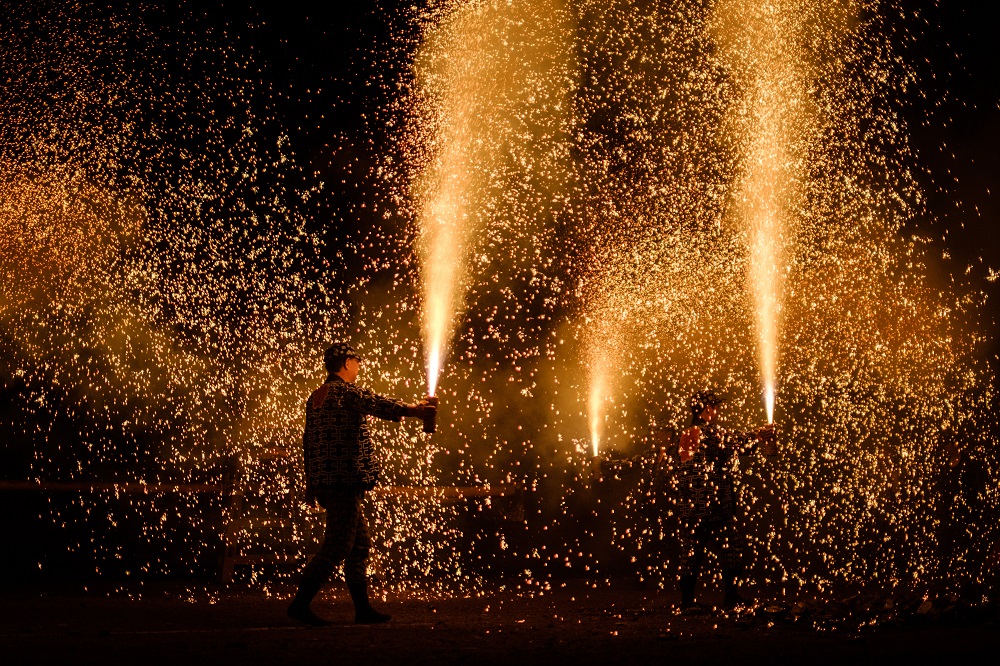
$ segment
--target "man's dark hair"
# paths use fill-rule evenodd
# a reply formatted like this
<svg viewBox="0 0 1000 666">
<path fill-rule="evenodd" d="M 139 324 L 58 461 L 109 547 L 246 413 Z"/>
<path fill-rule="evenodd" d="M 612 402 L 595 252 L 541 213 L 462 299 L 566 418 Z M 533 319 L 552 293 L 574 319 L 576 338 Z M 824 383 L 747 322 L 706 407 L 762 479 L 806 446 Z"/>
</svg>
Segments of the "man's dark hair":
<svg viewBox="0 0 1000 666">
<path fill-rule="evenodd" d="M 331 374 L 335 373 L 345 367 L 346 361 L 350 358 L 355 358 L 360 360 L 360 356 L 356 350 L 347 343 L 339 342 L 334 344 L 326 350 L 324 357 L 324 363 L 327 371 Z"/>
</svg>

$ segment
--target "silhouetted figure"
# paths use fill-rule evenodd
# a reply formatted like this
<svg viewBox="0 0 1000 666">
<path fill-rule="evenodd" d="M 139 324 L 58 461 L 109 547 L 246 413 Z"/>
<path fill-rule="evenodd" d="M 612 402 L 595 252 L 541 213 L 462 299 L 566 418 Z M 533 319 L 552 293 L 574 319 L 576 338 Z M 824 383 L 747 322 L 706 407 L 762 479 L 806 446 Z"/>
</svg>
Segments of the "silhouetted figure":
<svg viewBox="0 0 1000 666">
<path fill-rule="evenodd" d="M 707 549 L 712 548 L 721 561 L 725 589 L 724 606 L 732 607 L 744 601 L 737 592 L 737 580 L 743 569 L 743 542 L 737 529 L 735 507 L 736 502 L 733 463 L 736 456 L 750 452 L 763 442 L 767 456 L 776 453 L 774 424 L 765 425 L 752 432 L 739 432 L 725 429 L 715 423 L 724 399 L 709 390 L 696 392 L 691 400 L 692 425 L 681 434 L 678 450 L 680 461 L 677 470 L 678 497 L 677 508 L 681 523 L 680 591 L 682 609 L 694 607 L 697 580 Z"/>
<path fill-rule="evenodd" d="M 343 562 L 345 579 L 356 611 L 355 622 L 366 624 L 386 622 L 391 616 L 373 610 L 368 597 L 367 565 L 371 543 L 362 505 L 365 493 L 373 488 L 379 480 L 380 471 L 373 452 L 367 421 L 369 415 L 392 421 L 400 421 L 402 417 L 432 418 L 436 413 L 437 399 L 432 397 L 413 405 L 381 396 L 355 385 L 362 359 L 350 345 L 338 342 L 326 351 L 324 361 L 329 375 L 324 384 L 313 392 L 306 404 L 306 423 L 303 443 L 304 449 L 307 503 L 313 506 L 317 500 L 326 511 L 326 527 L 321 548 L 304 570 L 297 594 L 288 609 L 288 616 L 310 625 L 323 626 L 330 623 L 312 612 L 309 605 L 337 567 Z"/>
</svg>

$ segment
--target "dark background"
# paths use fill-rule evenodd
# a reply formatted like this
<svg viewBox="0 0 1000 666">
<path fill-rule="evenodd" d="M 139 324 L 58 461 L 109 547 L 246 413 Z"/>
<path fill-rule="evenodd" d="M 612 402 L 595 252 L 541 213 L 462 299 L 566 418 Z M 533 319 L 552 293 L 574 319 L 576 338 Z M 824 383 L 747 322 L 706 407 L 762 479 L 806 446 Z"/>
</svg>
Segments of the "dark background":
<svg viewBox="0 0 1000 666">
<path fill-rule="evenodd" d="M 972 265 L 971 282 L 988 294 L 986 312 L 989 318 L 981 328 L 990 337 L 987 353 L 995 373 L 998 347 L 996 332 L 998 308 L 996 283 L 986 281 L 987 269 L 1000 263 L 1000 237 L 995 226 L 998 218 L 997 194 L 1000 183 L 1000 163 L 996 149 L 1000 142 L 1000 75 L 996 66 L 1000 52 L 990 24 L 990 7 L 974 2 L 913 3 L 913 10 L 926 20 L 924 31 L 903 52 L 919 73 L 919 84 L 905 99 L 904 113 L 921 168 L 920 181 L 927 198 L 927 215 L 917 223 L 941 239 L 942 249 L 951 252 L 955 274 L 962 274 L 966 265 Z"/>
</svg>

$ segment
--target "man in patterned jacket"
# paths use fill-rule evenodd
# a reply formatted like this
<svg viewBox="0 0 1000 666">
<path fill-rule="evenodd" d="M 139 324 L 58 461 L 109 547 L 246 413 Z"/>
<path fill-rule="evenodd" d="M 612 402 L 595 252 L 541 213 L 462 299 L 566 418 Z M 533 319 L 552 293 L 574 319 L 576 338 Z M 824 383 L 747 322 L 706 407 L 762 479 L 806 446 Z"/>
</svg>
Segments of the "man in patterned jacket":
<svg viewBox="0 0 1000 666">
<path fill-rule="evenodd" d="M 355 385 L 362 359 L 351 346 L 345 343 L 336 343 L 326 351 L 324 360 L 329 376 L 323 385 L 313 392 L 306 404 L 306 424 L 304 436 L 304 450 L 306 481 L 306 502 L 313 506 L 317 500 L 326 511 L 326 529 L 320 550 L 305 568 L 297 593 L 288 609 L 288 616 L 312 626 L 324 626 L 331 623 L 311 612 L 310 603 L 340 564 L 344 563 L 344 576 L 356 611 L 355 622 L 365 624 L 387 622 L 391 617 L 373 609 L 368 600 L 367 563 L 371 544 L 362 505 L 365 493 L 373 488 L 379 480 L 379 464 L 374 456 L 367 420 L 369 415 L 392 421 L 400 421 L 402 417 L 434 418 L 438 402 L 433 397 L 412 405 L 381 396 Z"/>
<path fill-rule="evenodd" d="M 752 451 L 762 442 L 765 455 L 776 454 L 774 424 L 767 424 L 751 432 L 739 432 L 725 429 L 715 423 L 723 399 L 710 390 L 696 392 L 691 400 L 692 425 L 682 433 L 678 449 L 680 464 L 678 468 L 678 514 L 681 520 L 681 541 L 680 584 L 682 609 L 694 607 L 698 574 L 707 548 L 712 548 L 721 561 L 725 589 L 724 606 L 731 607 L 743 601 L 737 591 L 737 578 L 741 572 L 743 551 L 736 523 L 735 483 L 732 466 L 735 457 Z"/>
</svg>

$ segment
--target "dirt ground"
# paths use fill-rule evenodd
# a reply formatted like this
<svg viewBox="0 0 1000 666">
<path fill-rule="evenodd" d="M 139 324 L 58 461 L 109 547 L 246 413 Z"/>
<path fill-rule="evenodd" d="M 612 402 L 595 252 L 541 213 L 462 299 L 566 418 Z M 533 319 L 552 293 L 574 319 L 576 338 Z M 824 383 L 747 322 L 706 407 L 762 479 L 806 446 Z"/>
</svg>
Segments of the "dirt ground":
<svg viewBox="0 0 1000 666">
<path fill-rule="evenodd" d="M 1000 620 L 994 606 L 986 605 L 960 612 L 940 612 L 941 603 L 922 603 L 918 610 L 872 616 L 850 612 L 849 604 L 786 599 L 754 604 L 732 614 L 706 608 L 697 614 L 677 614 L 674 592 L 645 589 L 625 582 L 573 580 L 551 584 L 551 590 L 513 591 L 499 588 L 474 596 L 418 593 L 387 594 L 374 605 L 394 615 L 390 623 L 378 626 L 354 626 L 349 598 L 338 586 L 320 596 L 314 608 L 335 622 L 328 628 L 304 628 L 287 619 L 284 613 L 292 589 L 286 585 L 263 589 L 195 583 L 151 583 L 99 588 L 77 585 L 5 592 L 0 598 L 0 653 L 4 664 L 200 664 L 217 663 L 264 664 L 410 664 L 587 664 L 661 660 L 683 663 L 869 663 L 901 658 L 904 663 L 954 662 L 994 651 L 1000 638 Z M 706 592 L 701 599 L 708 606 L 718 601 L 718 592 Z"/>
</svg>

